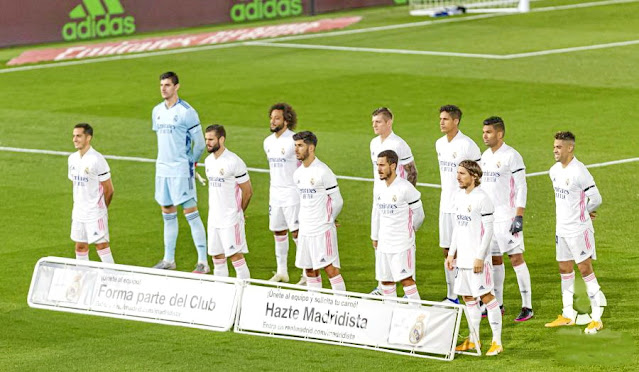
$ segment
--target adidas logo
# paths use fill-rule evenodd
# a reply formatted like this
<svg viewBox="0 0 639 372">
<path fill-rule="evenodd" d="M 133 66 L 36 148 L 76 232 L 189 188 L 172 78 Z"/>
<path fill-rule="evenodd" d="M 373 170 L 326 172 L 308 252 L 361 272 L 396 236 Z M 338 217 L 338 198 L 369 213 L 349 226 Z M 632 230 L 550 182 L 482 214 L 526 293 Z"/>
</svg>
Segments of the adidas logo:
<svg viewBox="0 0 639 372">
<path fill-rule="evenodd" d="M 181 195 L 183 196 L 187 196 L 187 193 L 185 192 Z"/>
<path fill-rule="evenodd" d="M 299 15 L 303 13 L 303 5 L 302 0 L 253 0 L 249 2 L 236 0 L 237 4 L 233 5 L 230 11 L 230 16 L 233 21 L 236 22 L 250 21 L 262 19 L 270 19 L 280 17 L 285 17 Z"/>
<path fill-rule="evenodd" d="M 93 235 L 96 236 L 99 234 L 96 232 L 95 231 Z"/>
<path fill-rule="evenodd" d="M 69 17 L 72 21 L 64 24 L 61 31 L 63 39 L 67 41 L 81 40 L 133 34 L 136 28 L 135 23 L 135 18 L 132 16 L 121 16 L 125 11 L 119 0 L 82 0 L 82 3 L 78 5 L 69 12 Z"/>
<path fill-rule="evenodd" d="M 405 269 L 402 269 L 401 273 L 407 273 Z"/>
<path fill-rule="evenodd" d="M 485 289 L 486 288 L 482 285 L 478 288 L 481 290 Z"/>
<path fill-rule="evenodd" d="M 322 262 L 326 262 L 325 258 L 323 258 L 319 261 Z"/>
<path fill-rule="evenodd" d="M 514 241 L 513 240 L 509 240 L 508 244 L 514 244 Z"/>
<path fill-rule="evenodd" d="M 586 252 L 582 251 L 580 255 L 586 255 Z"/>
</svg>

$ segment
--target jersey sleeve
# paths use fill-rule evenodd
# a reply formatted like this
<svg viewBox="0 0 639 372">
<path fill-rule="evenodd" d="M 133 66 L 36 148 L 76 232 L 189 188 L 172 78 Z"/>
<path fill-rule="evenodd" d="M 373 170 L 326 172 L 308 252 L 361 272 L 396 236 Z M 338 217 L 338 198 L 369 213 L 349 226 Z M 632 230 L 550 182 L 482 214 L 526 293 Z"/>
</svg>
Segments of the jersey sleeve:
<svg viewBox="0 0 639 372">
<path fill-rule="evenodd" d="M 414 161 L 414 157 L 413 156 L 410 148 L 406 142 L 405 141 L 401 141 L 399 145 L 398 150 L 399 164 L 401 165 L 405 165 L 410 163 Z"/>
<path fill-rule="evenodd" d="M 236 180 L 238 184 L 241 184 L 246 182 L 250 179 L 246 165 L 242 159 L 238 157 L 237 158 L 237 162 L 234 175 Z"/>
<path fill-rule="evenodd" d="M 476 161 L 480 161 L 481 159 L 481 152 L 479 148 L 473 140 L 469 138 L 468 141 L 468 159 Z"/>
<path fill-rule="evenodd" d="M 408 184 L 405 189 L 405 194 L 406 202 L 411 206 L 417 202 L 421 200 L 421 193 L 414 187 L 412 187 L 412 183 L 409 188 Z"/>
<path fill-rule="evenodd" d="M 71 172 L 71 156 L 69 156 L 68 161 L 68 179 L 72 181 L 73 181 L 73 176 Z"/>
<path fill-rule="evenodd" d="M 511 160 L 510 169 L 514 182 L 516 191 L 515 204 L 516 208 L 525 208 L 527 199 L 527 185 L 525 173 L 525 167 L 523 159 L 519 153 L 514 152 Z"/>
<path fill-rule="evenodd" d="M 339 191 L 339 190 L 336 177 L 332 171 L 327 167 L 323 173 L 322 176 L 322 180 L 326 190 L 327 194 L 331 194 Z"/>
<path fill-rule="evenodd" d="M 111 178 L 110 169 L 106 160 L 104 157 L 101 156 L 96 159 L 95 168 L 96 173 L 100 182 L 103 182 Z"/>
<path fill-rule="evenodd" d="M 158 128 L 157 129 L 156 114 L 156 109 L 154 108 L 151 115 L 152 117 L 152 130 L 157 132 Z"/>
</svg>

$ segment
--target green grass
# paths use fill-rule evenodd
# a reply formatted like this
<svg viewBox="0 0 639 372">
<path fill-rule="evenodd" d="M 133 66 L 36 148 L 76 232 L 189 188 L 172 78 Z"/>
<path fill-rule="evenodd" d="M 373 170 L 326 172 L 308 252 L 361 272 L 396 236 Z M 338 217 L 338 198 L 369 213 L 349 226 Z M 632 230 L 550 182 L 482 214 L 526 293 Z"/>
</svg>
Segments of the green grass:
<svg viewBox="0 0 639 372">
<path fill-rule="evenodd" d="M 586 164 L 637 157 L 639 78 L 639 46 L 631 46 L 504 61 L 243 46 L 235 48 L 0 74 L 4 103 L 0 108 L 0 146 L 72 151 L 71 128 L 76 122 L 89 121 L 95 128 L 94 146 L 104 154 L 155 158 L 156 140 L 150 124 L 150 109 L 160 101 L 157 77 L 162 72 L 175 69 L 182 79 L 181 97 L 195 106 L 203 122 L 227 125 L 228 147 L 242 157 L 249 167 L 266 168 L 261 142 L 268 134 L 267 109 L 275 101 L 291 102 L 299 114 L 299 129 L 315 131 L 319 137 L 318 156 L 340 175 L 371 177 L 368 148 L 371 137 L 370 111 L 385 104 L 396 113 L 395 131 L 412 146 L 421 182 L 440 183 L 433 143 L 440 135 L 437 117 L 440 104 L 456 103 L 465 111 L 461 129 L 481 145 L 481 120 L 492 115 L 501 115 L 507 123 L 507 142 L 522 153 L 529 172 L 546 171 L 552 164 L 552 135 L 557 130 L 572 130 L 577 136 L 577 157 Z M 634 370 L 639 364 L 636 354 L 639 325 L 635 295 L 639 289 L 639 263 L 634 230 L 639 212 L 637 189 L 639 164 L 633 163 L 591 169 L 604 200 L 595 223 L 598 259 L 594 269 L 610 303 L 604 315 L 605 331 L 588 338 L 576 329 L 545 329 L 542 324 L 555 318 L 561 307 L 559 275 L 554 257 L 554 198 L 548 176 L 530 177 L 526 218 L 526 257 L 532 277 L 535 318 L 523 324 L 512 323 L 520 303 L 514 272 L 508 267 L 505 291 L 504 354 L 496 358 L 459 356 L 450 364 L 351 348 L 215 332 L 32 309 L 27 306 L 26 297 L 35 261 L 44 256 L 74 257 L 69 234 L 72 196 L 64 156 L 0 152 L 0 255 L 3 271 L 0 287 L 0 370 L 175 370 L 207 368 L 217 370 L 437 370 L 474 367 L 524 371 L 582 369 Z M 636 39 L 639 26 L 634 20 L 639 4 L 628 4 L 501 17 L 339 37 L 326 37 L 295 42 L 350 46 L 506 54 Z M 116 193 L 110 212 L 112 248 L 116 262 L 150 267 L 162 256 L 162 219 L 153 197 L 154 164 L 110 160 Z M 373 257 L 368 236 L 371 183 L 339 181 L 345 203 L 338 235 L 344 277 L 349 291 L 368 292 L 375 286 Z M 441 252 L 437 243 L 438 190 L 421 187 L 427 218 L 418 235 L 418 284 L 422 297 L 439 301 L 445 292 Z M 272 236 L 267 228 L 268 175 L 251 173 L 255 194 L 247 213 L 248 263 L 255 278 L 267 279 L 275 267 Z M 422 20 L 409 17 L 404 7 L 368 9 L 346 13 L 365 16 L 356 28 Z M 177 259 L 180 270 L 189 271 L 197 260 L 186 221 L 181 217 Z M 199 189 L 201 215 L 208 211 L 206 189 Z M 0 51 L 0 59 L 7 61 L 25 47 Z M 486 341 L 491 333 L 484 321 L 481 334 Z M 569 3 L 544 1 L 532 6 Z M 589 307 L 583 296 L 576 304 Z"/>
</svg>

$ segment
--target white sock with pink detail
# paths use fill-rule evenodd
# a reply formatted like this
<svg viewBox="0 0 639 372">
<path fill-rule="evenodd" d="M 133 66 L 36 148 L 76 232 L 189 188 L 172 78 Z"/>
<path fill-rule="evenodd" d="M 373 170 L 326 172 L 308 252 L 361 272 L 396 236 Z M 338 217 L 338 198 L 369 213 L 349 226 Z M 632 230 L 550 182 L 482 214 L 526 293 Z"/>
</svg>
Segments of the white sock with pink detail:
<svg viewBox="0 0 639 372">
<path fill-rule="evenodd" d="M 244 258 L 241 259 L 236 261 L 232 261 L 232 263 L 235 269 L 236 273 L 236 277 L 239 279 L 250 279 L 250 274 L 249 269 Z"/>
<path fill-rule="evenodd" d="M 105 248 L 100 250 L 96 250 L 102 262 L 109 263 L 115 263 L 109 246 Z"/>
<path fill-rule="evenodd" d="M 227 259 L 225 258 L 219 259 L 213 258 L 214 270 L 213 276 L 217 276 L 222 277 L 227 277 L 229 276 L 229 272 L 227 264 Z"/>
<path fill-rule="evenodd" d="M 84 252 L 75 250 L 76 259 L 77 260 L 89 261 L 89 253 L 88 251 Z"/>
<path fill-rule="evenodd" d="M 307 287 L 314 288 L 322 288 L 322 279 L 321 275 L 316 276 L 318 277 L 307 277 Z"/>
<path fill-rule="evenodd" d="M 340 273 L 338 275 L 331 278 L 329 278 L 329 280 L 331 284 L 332 289 L 336 291 L 346 291 L 346 289 L 344 281 Z"/>
</svg>

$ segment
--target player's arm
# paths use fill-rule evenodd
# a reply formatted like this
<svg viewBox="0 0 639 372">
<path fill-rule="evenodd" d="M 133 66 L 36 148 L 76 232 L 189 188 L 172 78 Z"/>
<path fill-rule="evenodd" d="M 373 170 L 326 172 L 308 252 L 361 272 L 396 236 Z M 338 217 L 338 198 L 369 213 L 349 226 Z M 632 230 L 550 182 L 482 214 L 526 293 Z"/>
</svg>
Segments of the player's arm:
<svg viewBox="0 0 639 372">
<path fill-rule="evenodd" d="M 240 189 L 241 193 L 241 199 L 242 197 L 241 206 L 243 211 L 246 211 L 253 194 L 253 191 L 252 186 L 250 180 L 245 181 L 247 182 L 239 183 L 238 185 Z"/>
<path fill-rule="evenodd" d="M 586 206 L 586 209 L 589 213 L 592 220 L 596 217 L 596 211 L 602 203 L 602 197 L 596 185 L 592 176 L 585 167 L 580 180 L 579 180 L 585 195 L 588 199 Z"/>
<path fill-rule="evenodd" d="M 423 206 L 421 200 L 416 200 L 409 203 L 409 207 L 413 213 L 412 220 L 412 226 L 414 231 L 416 231 L 420 228 L 424 221 L 425 217 Z"/>
<path fill-rule="evenodd" d="M 111 178 L 107 179 L 107 180 L 100 182 L 103 189 L 103 192 L 105 204 L 108 208 L 112 200 L 114 193 L 114 186 L 113 186 Z"/>
<path fill-rule="evenodd" d="M 451 243 L 448 251 L 448 255 L 446 259 L 446 266 L 449 270 L 453 270 L 454 268 L 453 261 L 455 258 L 456 253 L 457 249 L 457 239 L 458 229 L 454 228 L 453 231 L 451 239 Z"/>
<path fill-rule="evenodd" d="M 404 165 L 403 166 L 406 173 L 406 178 L 409 182 L 415 186 L 417 182 L 417 169 L 414 161 L 411 161 L 411 162 Z"/>
<path fill-rule="evenodd" d="M 379 239 L 379 235 L 380 217 L 379 211 L 377 207 L 377 203 L 374 202 L 373 204 L 371 216 L 371 238 L 373 246 L 376 250 L 377 246 L 377 243 Z"/>
<path fill-rule="evenodd" d="M 331 203 L 331 216 L 334 222 L 337 218 L 343 207 L 343 199 L 340 192 L 339 188 L 336 183 L 335 185 L 326 189 Z"/>
<path fill-rule="evenodd" d="M 482 237 L 481 243 L 474 262 L 474 273 L 481 273 L 483 269 L 484 262 L 489 252 L 489 248 L 493 233 L 493 224 L 494 218 L 492 208 L 487 211 L 482 211 L 482 215 L 481 219 L 484 230 L 484 233 Z"/>
<path fill-rule="evenodd" d="M 198 122 L 198 124 L 189 128 L 189 133 L 192 139 L 193 143 L 193 149 L 192 153 L 193 158 L 191 160 L 192 163 L 197 163 L 201 156 L 204 152 L 205 148 L 205 143 L 204 136 L 201 129 L 201 126 Z"/>
<path fill-rule="evenodd" d="M 516 195 L 515 197 L 516 215 L 510 227 L 510 232 L 513 234 L 523 231 L 523 218 L 525 211 L 527 196 L 527 185 L 525 173 L 525 168 L 522 160 L 519 165 L 516 165 L 512 171 L 512 175 L 514 182 Z"/>
</svg>

